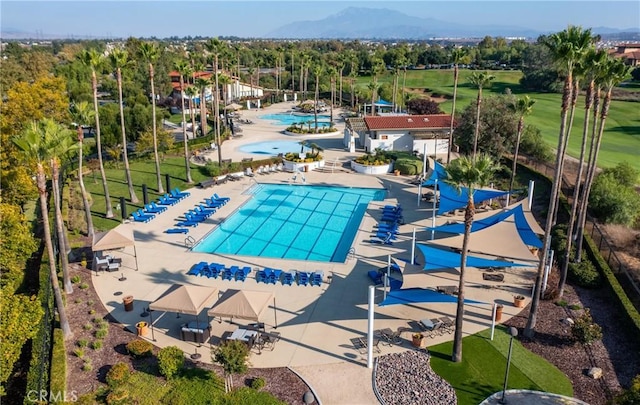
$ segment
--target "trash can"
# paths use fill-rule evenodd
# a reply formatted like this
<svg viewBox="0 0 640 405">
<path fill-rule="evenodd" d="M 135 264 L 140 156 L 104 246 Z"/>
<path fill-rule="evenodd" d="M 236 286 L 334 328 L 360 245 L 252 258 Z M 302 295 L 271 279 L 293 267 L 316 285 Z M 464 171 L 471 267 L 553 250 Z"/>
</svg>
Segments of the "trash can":
<svg viewBox="0 0 640 405">
<path fill-rule="evenodd" d="M 309 171 L 309 167 L 308 165 L 304 165 L 304 172 L 308 172 Z"/>
<path fill-rule="evenodd" d="M 495 320 L 496 322 L 500 322 L 502 317 L 503 309 L 503 305 L 500 305 L 500 304 L 496 306 L 496 311 Z"/>
<path fill-rule="evenodd" d="M 145 321 L 141 321 L 136 324 L 137 334 L 137 336 L 142 337 L 146 335 L 148 330 L 148 323 Z"/>
<path fill-rule="evenodd" d="M 131 295 L 123 297 L 123 302 L 125 311 L 128 312 L 133 311 L 133 305 L 134 297 Z"/>
</svg>

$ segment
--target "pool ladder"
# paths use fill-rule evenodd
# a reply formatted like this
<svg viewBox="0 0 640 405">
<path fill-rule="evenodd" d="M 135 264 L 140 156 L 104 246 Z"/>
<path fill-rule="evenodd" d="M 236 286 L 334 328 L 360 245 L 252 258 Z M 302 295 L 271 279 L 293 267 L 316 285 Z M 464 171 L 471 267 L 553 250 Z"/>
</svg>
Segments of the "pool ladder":
<svg viewBox="0 0 640 405">
<path fill-rule="evenodd" d="M 347 256 L 348 260 L 356 259 L 355 258 L 356 252 L 354 247 L 351 247 L 348 252 Z"/>
<path fill-rule="evenodd" d="M 191 236 L 187 236 L 184 242 L 186 247 L 190 248 L 191 247 L 195 244 L 196 240 Z"/>
</svg>

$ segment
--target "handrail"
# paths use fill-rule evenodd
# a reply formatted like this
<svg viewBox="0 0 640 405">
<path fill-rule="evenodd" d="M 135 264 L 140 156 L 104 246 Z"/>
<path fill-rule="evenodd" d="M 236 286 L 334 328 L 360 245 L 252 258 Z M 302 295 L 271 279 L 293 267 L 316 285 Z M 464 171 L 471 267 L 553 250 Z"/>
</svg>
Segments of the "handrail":
<svg viewBox="0 0 640 405">
<path fill-rule="evenodd" d="M 185 239 L 185 246 L 189 248 L 193 246 L 195 244 L 196 240 L 191 236 L 187 236 Z"/>
</svg>

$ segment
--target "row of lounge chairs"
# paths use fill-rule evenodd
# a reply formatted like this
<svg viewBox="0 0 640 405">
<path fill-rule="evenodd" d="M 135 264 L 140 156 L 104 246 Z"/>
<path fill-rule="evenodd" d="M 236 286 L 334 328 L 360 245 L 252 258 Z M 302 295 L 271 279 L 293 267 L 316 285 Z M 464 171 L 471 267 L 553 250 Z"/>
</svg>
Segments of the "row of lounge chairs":
<svg viewBox="0 0 640 405">
<path fill-rule="evenodd" d="M 382 216 L 379 224 L 376 230 L 374 230 L 375 233 L 372 237 L 369 242 L 372 243 L 388 245 L 392 245 L 393 241 L 397 239 L 398 229 L 399 225 L 403 223 L 402 207 L 398 204 L 396 205 L 386 205 L 382 210 Z"/>
<path fill-rule="evenodd" d="M 216 192 L 212 197 L 206 198 L 204 203 L 200 203 L 193 208 L 184 213 L 185 220 L 182 220 L 176 223 L 176 226 L 181 227 L 195 227 L 215 213 L 217 210 L 228 202 L 231 199 L 227 197 L 220 197 Z M 165 232 L 170 233 L 188 233 L 183 231 L 178 230 L 182 228 L 173 228 Z"/>
<path fill-rule="evenodd" d="M 271 284 L 275 284 L 280 281 L 284 285 L 292 285 L 295 283 L 298 285 L 322 286 L 324 275 L 322 271 L 309 272 L 293 270 L 284 272 L 279 269 L 266 268 L 257 272 L 256 281 Z"/>
<path fill-rule="evenodd" d="M 223 280 L 228 280 L 245 281 L 252 268 L 248 266 L 243 267 L 235 266 L 226 267 L 225 265 L 218 263 L 208 263 L 203 261 L 198 263 L 191 268 L 187 274 L 189 275 L 204 276 L 217 279 L 219 277 Z"/>
<path fill-rule="evenodd" d="M 284 171 L 284 167 L 282 163 L 280 163 L 276 165 L 276 164 L 260 166 L 254 171 L 249 166 L 245 170 L 245 176 L 253 177 L 256 174 L 265 175 Z"/>
<path fill-rule="evenodd" d="M 188 197 L 191 193 L 187 192 L 181 192 L 177 187 L 158 199 L 158 201 L 153 201 L 145 205 L 143 209 L 139 209 L 132 213 L 132 217 L 135 222 L 148 222 L 154 219 L 158 215 L 166 211 L 168 207 L 176 204 L 183 199 Z"/>
</svg>

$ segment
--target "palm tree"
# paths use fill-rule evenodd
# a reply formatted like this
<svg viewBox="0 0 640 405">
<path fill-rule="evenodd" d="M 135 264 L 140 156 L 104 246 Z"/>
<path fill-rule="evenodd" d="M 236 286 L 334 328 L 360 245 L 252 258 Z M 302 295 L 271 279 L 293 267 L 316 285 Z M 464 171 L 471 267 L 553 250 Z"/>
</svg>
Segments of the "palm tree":
<svg viewBox="0 0 640 405">
<path fill-rule="evenodd" d="M 231 78 L 227 75 L 222 73 L 219 77 L 219 83 L 222 88 L 222 96 L 223 104 L 226 106 L 228 103 L 228 99 L 227 86 L 232 83 L 232 82 Z"/>
<path fill-rule="evenodd" d="M 323 72 L 324 68 L 320 62 L 319 62 L 314 66 L 313 71 L 315 79 L 315 94 L 314 101 L 315 99 L 314 108 L 314 119 L 315 123 L 314 130 L 317 134 L 318 130 L 318 121 L 317 117 L 319 102 L 319 86 L 320 76 Z"/>
<path fill-rule="evenodd" d="M 50 280 L 59 317 L 60 326 L 66 341 L 73 337 L 73 333 L 70 327 L 58 279 L 55 262 L 55 256 L 48 216 L 49 211 L 47 201 L 46 177 L 44 167 L 44 163 L 49 157 L 49 152 L 52 147 L 53 141 L 45 130 L 43 124 L 32 122 L 23 132 L 19 138 L 14 139 L 14 143 L 23 153 L 27 162 L 36 164 L 36 181 L 39 194 L 40 208 L 44 230 L 43 230 L 47 252 L 49 259 Z"/>
<path fill-rule="evenodd" d="M 205 93 L 206 89 L 210 86 L 210 82 L 203 78 L 197 78 L 195 84 L 199 91 L 200 103 L 200 115 L 201 129 L 203 136 L 206 136 L 208 132 L 207 129 L 207 117 L 205 97 Z"/>
<path fill-rule="evenodd" d="M 522 133 L 524 126 L 524 117 L 530 114 L 535 101 L 530 98 L 527 94 L 522 98 L 518 99 L 510 105 L 510 109 L 519 117 L 517 128 L 517 133 L 514 153 L 513 160 L 511 177 L 509 185 L 509 200 L 512 194 L 516 173 L 520 142 Z"/>
<path fill-rule="evenodd" d="M 114 49 L 109 56 L 112 65 L 116 70 L 116 76 L 118 89 L 119 99 L 120 120 L 122 137 L 123 159 L 125 168 L 125 172 L 130 196 L 130 201 L 133 203 L 138 203 L 138 199 L 135 193 L 133 186 L 127 152 L 127 144 L 124 115 L 123 104 L 122 81 L 122 68 L 128 65 L 129 61 L 127 52 L 119 49 Z"/>
<path fill-rule="evenodd" d="M 219 102 L 219 75 L 218 66 L 219 58 L 222 48 L 222 43 L 216 38 L 212 38 L 205 44 L 206 50 L 213 55 L 214 83 L 214 89 L 212 97 L 215 101 L 214 105 L 215 127 L 215 134 L 217 142 L 218 160 L 219 165 L 222 165 L 221 144 Z M 240 77 L 239 74 L 239 48 L 238 51 L 238 81 Z M 252 87 L 252 93 L 253 91 L 253 85 Z"/>
<path fill-rule="evenodd" d="M 466 55 L 466 51 L 462 48 L 454 48 L 451 53 L 451 57 L 454 68 L 454 84 L 452 106 L 451 121 L 450 125 L 449 138 L 449 146 L 447 156 L 447 165 L 451 159 L 451 152 L 453 148 L 453 133 L 454 127 L 455 109 L 457 97 L 457 90 L 459 74 L 459 70 L 458 65 L 463 59 Z M 405 76 L 406 74 L 406 68 L 405 70 Z"/>
<path fill-rule="evenodd" d="M 185 89 L 184 77 L 190 73 L 190 68 L 188 64 L 185 60 L 178 60 L 173 66 L 180 75 L 180 91 L 182 118 L 183 141 L 184 149 L 185 163 L 186 177 L 187 183 L 193 183 L 191 176 L 190 169 L 190 165 L 188 143 L 187 135 L 186 130 L 186 124 L 185 105 L 184 101 Z"/>
<path fill-rule="evenodd" d="M 593 108 L 593 124 L 591 130 L 589 153 L 586 166 L 590 166 L 593 157 L 598 119 L 598 110 L 600 106 L 600 97 L 602 80 L 606 72 L 609 60 L 605 50 L 600 50 L 595 53 L 591 52 L 587 57 L 587 63 L 590 67 L 587 75 L 590 79 L 585 96 L 585 120 L 583 128 L 583 137 L 581 149 L 581 156 L 576 183 L 576 189 L 580 191 L 579 193 L 574 193 L 574 203 L 578 204 L 577 208 L 578 216 L 576 226 L 576 253 L 575 262 L 581 262 L 582 248 L 583 229 L 586 219 L 586 211 L 585 188 L 582 182 L 582 174 L 584 163 L 584 149 L 586 145 L 588 128 L 589 114 L 592 106 Z M 588 177 L 588 173 L 585 174 L 585 182 Z M 580 189 L 577 185 L 581 185 Z"/>
<path fill-rule="evenodd" d="M 196 112 L 195 98 L 199 93 L 198 89 L 194 86 L 188 86 L 185 90 L 185 94 L 188 96 L 189 100 L 190 120 L 191 118 L 193 138 L 196 139 L 196 130 L 197 128 L 195 124 L 195 110 Z"/>
<path fill-rule="evenodd" d="M 97 90 L 97 82 L 96 69 L 102 64 L 103 60 L 102 55 L 95 50 L 84 50 L 78 54 L 78 58 L 84 66 L 90 67 L 92 75 L 92 85 L 95 123 L 96 139 L 97 153 L 105 200 L 105 218 L 114 218 L 110 197 L 102 155 L 102 150 L 98 103 Z"/>
<path fill-rule="evenodd" d="M 83 179 L 83 145 L 84 133 L 83 126 L 90 125 L 90 122 L 93 118 L 94 112 L 89 104 L 90 103 L 83 101 L 73 104 L 72 115 L 77 127 L 78 151 L 78 180 L 82 196 L 84 211 L 85 209 L 85 218 L 87 225 L 87 234 L 90 239 L 92 239 L 94 234 L 94 229 L 92 220 L 91 209 L 88 199 L 86 190 Z"/>
<path fill-rule="evenodd" d="M 472 85 L 478 89 L 476 112 L 476 122 L 474 132 L 473 158 L 475 158 L 477 151 L 477 145 L 479 132 L 480 120 L 480 113 L 482 98 L 482 92 L 483 88 L 488 87 L 495 77 L 487 72 L 475 72 L 468 78 Z"/>
<path fill-rule="evenodd" d="M 597 135 L 595 139 L 595 145 L 591 154 L 587 176 L 584 188 L 583 201 L 581 211 L 578 236 L 582 237 L 582 234 L 586 219 L 586 212 L 588 208 L 588 202 L 589 196 L 597 168 L 597 161 L 605 126 L 606 119 L 608 115 L 611 99 L 612 89 L 618 84 L 623 81 L 630 71 L 630 66 L 624 64 L 623 60 L 615 58 L 608 58 L 607 62 L 603 66 L 603 73 L 600 79 L 601 85 L 605 95 L 603 101 L 600 113 L 600 120 Z M 577 246 L 581 248 L 581 240 Z M 594 114 L 598 113 L 594 108 Z"/>
<path fill-rule="evenodd" d="M 542 287 L 542 280 L 546 263 L 546 257 L 550 247 L 553 214 L 558 201 L 559 191 L 562 176 L 561 163 L 564 158 L 561 153 L 565 141 L 567 114 L 572 96 L 573 74 L 574 66 L 581 58 L 591 41 L 591 31 L 579 27 L 569 26 L 567 30 L 546 37 L 543 43 L 549 50 L 553 59 L 561 66 L 565 76 L 561 109 L 561 117 L 554 177 L 552 187 L 546 222 L 542 255 L 538 268 L 529 316 L 524 332 L 525 337 L 533 338 Z"/>
<path fill-rule="evenodd" d="M 152 121 L 153 127 L 152 131 L 153 139 L 153 146 L 157 184 L 157 191 L 162 194 L 164 191 L 161 176 L 159 155 L 158 153 L 157 130 L 156 105 L 156 101 L 154 77 L 154 65 L 153 65 L 160 55 L 158 47 L 155 43 L 142 42 L 138 51 L 143 60 L 149 64 L 149 75 L 152 103 Z"/>
<path fill-rule="evenodd" d="M 456 188 L 460 194 L 464 187 L 467 194 L 467 204 L 465 208 L 464 231 L 460 269 L 460 274 L 457 301 L 457 306 L 452 361 L 457 362 L 462 362 L 462 336 L 464 309 L 464 296 L 466 261 L 472 224 L 475 212 L 475 208 L 473 200 L 473 196 L 475 189 L 484 187 L 488 185 L 492 179 L 494 173 L 498 168 L 490 156 L 482 154 L 476 158 L 471 158 L 464 156 L 452 161 L 446 168 L 448 176 L 446 182 Z"/>
<path fill-rule="evenodd" d="M 373 80 L 367 86 L 367 87 L 371 92 L 371 115 L 374 116 L 375 114 L 375 100 L 376 94 L 378 90 L 378 86 L 377 81 Z"/>
</svg>

